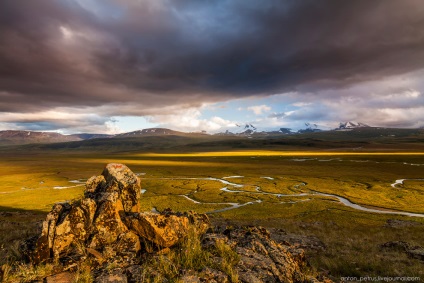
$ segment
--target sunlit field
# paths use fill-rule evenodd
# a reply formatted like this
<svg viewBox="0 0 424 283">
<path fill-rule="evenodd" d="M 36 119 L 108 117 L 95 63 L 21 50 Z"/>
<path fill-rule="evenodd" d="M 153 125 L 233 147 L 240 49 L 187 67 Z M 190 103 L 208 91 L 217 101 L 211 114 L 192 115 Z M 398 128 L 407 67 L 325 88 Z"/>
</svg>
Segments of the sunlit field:
<svg viewBox="0 0 424 283">
<path fill-rule="evenodd" d="M 244 193 L 226 193 L 219 190 L 226 185 L 214 180 L 179 180 L 175 178 L 222 178 L 234 176 L 239 178 L 230 178 L 232 183 L 242 183 L 245 191 L 254 191 L 255 186 L 260 186 L 262 191 L 277 194 L 295 194 L 313 191 L 339 195 L 359 204 L 390 209 L 424 213 L 422 193 L 424 188 L 423 174 L 424 162 L 423 153 L 380 153 L 304 152 L 241 151 L 243 152 L 224 152 L 177 154 L 110 154 L 104 157 L 94 154 L 35 154 L 7 156 L 0 161 L 0 191 L 2 195 L 0 206 L 7 208 L 48 211 L 54 202 L 72 199 L 81 194 L 84 188 L 84 181 L 93 175 L 100 174 L 104 165 L 110 162 L 124 163 L 137 173 L 143 181 L 143 187 L 146 191 L 144 197 L 192 194 L 198 186 L 201 190 L 196 196 L 206 202 L 223 201 L 224 196 L 228 201 Z M 262 196 L 245 193 L 250 199 L 258 199 Z M 394 184 L 401 179 L 405 180 L 401 183 Z"/>
<path fill-rule="evenodd" d="M 36 219 L 42 219 L 44 214 L 49 211 L 53 203 L 75 199 L 83 194 L 85 180 L 94 175 L 99 175 L 105 165 L 110 162 L 124 163 L 141 178 L 143 191 L 141 203 L 143 209 L 147 211 L 169 208 L 178 211 L 192 210 L 208 214 L 215 225 L 261 225 L 308 237 L 317 237 L 326 248 L 318 252 L 306 249 L 310 263 L 314 269 L 327 272 L 333 276 L 371 274 L 393 276 L 399 275 L 424 276 L 421 260 L 408 258 L 401 250 L 381 250 L 380 245 L 389 241 L 403 241 L 423 247 L 424 217 L 424 157 L 422 152 L 376 152 L 358 152 L 298 151 L 289 152 L 269 151 L 209 152 L 179 154 L 125 153 L 119 154 L 71 153 L 65 152 L 5 154 L 0 163 L 0 208 L 4 211 L 30 211 Z M 390 218 L 415 223 L 402 227 L 391 227 L 386 224 Z M 389 212 L 393 214 L 373 213 L 343 204 L 338 196 L 361 208 Z M 1 242 L 10 240 L 3 230 Z M 408 216 L 397 213 L 413 212 L 418 216 Z"/>
</svg>

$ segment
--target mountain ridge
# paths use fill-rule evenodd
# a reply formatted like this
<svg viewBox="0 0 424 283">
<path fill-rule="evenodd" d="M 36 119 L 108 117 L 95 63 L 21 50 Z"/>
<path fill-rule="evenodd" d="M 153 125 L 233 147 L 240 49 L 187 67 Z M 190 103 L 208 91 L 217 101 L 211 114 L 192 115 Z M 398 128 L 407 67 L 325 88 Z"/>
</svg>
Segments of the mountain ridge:
<svg viewBox="0 0 424 283">
<path fill-rule="evenodd" d="M 131 139 L 138 139 L 145 144 L 151 143 L 155 138 L 158 142 L 166 137 L 167 142 L 171 143 L 176 140 L 174 137 L 190 139 L 212 139 L 210 140 L 225 138 L 248 138 L 261 139 L 276 138 L 286 136 L 297 136 L 300 138 L 313 138 L 309 135 L 314 135 L 314 138 L 319 138 L 321 134 L 331 135 L 345 131 L 347 136 L 352 136 L 357 135 L 362 136 L 367 135 L 380 137 L 387 136 L 395 137 L 399 135 L 398 131 L 404 132 L 409 130 L 413 131 L 415 129 L 403 129 L 391 128 L 371 127 L 363 123 L 343 122 L 338 128 L 327 130 L 321 130 L 318 125 L 306 123 L 306 129 L 301 129 L 296 132 L 289 128 L 281 128 L 277 130 L 265 131 L 261 131 L 250 123 L 245 126 L 238 126 L 242 131 L 233 133 L 228 130 L 225 132 L 211 134 L 204 132 L 187 132 L 177 131 L 165 128 L 150 128 L 124 133 L 114 135 L 102 134 L 87 134 L 89 133 L 66 135 L 53 132 L 45 132 L 14 130 L 10 130 L 0 131 L 0 146 L 8 146 L 32 144 L 46 144 L 83 142 L 94 141 L 90 144 L 108 143 L 108 140 Z"/>
</svg>

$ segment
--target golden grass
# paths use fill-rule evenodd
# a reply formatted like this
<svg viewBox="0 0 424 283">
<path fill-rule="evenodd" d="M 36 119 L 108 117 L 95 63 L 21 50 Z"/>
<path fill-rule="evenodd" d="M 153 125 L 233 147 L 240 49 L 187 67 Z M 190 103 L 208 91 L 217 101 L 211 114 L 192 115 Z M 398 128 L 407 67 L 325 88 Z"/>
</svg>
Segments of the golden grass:
<svg viewBox="0 0 424 283">
<path fill-rule="evenodd" d="M 30 282 L 42 279 L 52 274 L 54 266 L 51 264 L 43 264 L 35 266 L 28 264 L 20 264 L 14 267 L 14 272 L 10 272 L 10 269 L 5 275 L 2 281 L 6 283 L 25 282 Z M 2 265 L 4 269 L 9 268 L 5 266 L 7 265 Z"/>
<path fill-rule="evenodd" d="M 206 152 L 184 153 L 149 153 L 137 154 L 134 156 L 147 157 L 236 157 L 265 156 L 389 156 L 407 156 L 411 155 L 416 156 L 420 156 L 424 155 L 424 152 L 365 152 L 323 151 L 223 151 L 219 152 Z"/>
<path fill-rule="evenodd" d="M 174 167 L 178 166 L 189 167 L 219 167 L 224 165 L 218 162 L 184 161 L 160 160 L 141 159 L 137 160 L 131 159 L 112 159 L 106 158 L 102 159 L 97 157 L 96 159 L 84 160 L 80 160 L 76 159 L 75 162 L 86 162 L 90 163 L 95 162 L 104 164 L 111 163 L 117 163 L 117 162 L 125 164 L 128 166 L 132 165 L 155 166 L 163 166 Z"/>
<path fill-rule="evenodd" d="M 147 260 L 143 266 L 142 282 L 183 282 L 179 279 L 182 271 L 187 272 L 193 271 L 197 272 L 201 272 L 204 267 L 211 267 L 220 270 L 226 274 L 232 283 L 238 283 L 238 276 L 233 267 L 238 263 L 239 257 L 237 253 L 232 250 L 230 246 L 223 242 L 218 242 L 215 248 L 209 249 L 202 248 L 201 244 L 201 240 L 195 229 L 192 226 L 187 237 L 176 247 L 171 249 L 167 254 L 155 255 Z M 223 261 L 219 264 L 212 260 L 214 256 L 219 256 Z"/>
<path fill-rule="evenodd" d="M 164 209 L 170 208 L 175 211 L 188 211 L 192 210 L 200 213 L 204 213 L 228 207 L 228 205 L 222 204 L 206 204 L 202 205 L 191 202 L 193 201 L 188 200 L 183 197 L 176 195 L 170 195 L 168 196 L 160 196 L 148 197 L 150 196 L 143 197 L 140 201 L 141 208 L 145 211 L 149 211 L 155 208 L 159 211 L 166 210 Z"/>
</svg>

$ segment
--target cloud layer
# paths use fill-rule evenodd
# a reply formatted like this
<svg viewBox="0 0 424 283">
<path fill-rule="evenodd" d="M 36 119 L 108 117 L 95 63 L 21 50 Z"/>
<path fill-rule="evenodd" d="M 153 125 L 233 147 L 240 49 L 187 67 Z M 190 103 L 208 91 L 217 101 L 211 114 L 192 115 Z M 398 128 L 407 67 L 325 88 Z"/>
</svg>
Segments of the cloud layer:
<svg viewBox="0 0 424 283">
<path fill-rule="evenodd" d="M 424 88 L 413 89 L 403 83 L 400 91 L 385 92 L 386 88 L 377 82 L 390 78 L 419 73 L 424 67 L 424 3 L 420 0 L 369 0 L 341 1 L 335 0 L 267 1 L 239 0 L 230 1 L 164 0 L 49 0 L 29 1 L 24 5 L 13 0 L 2 0 L 0 6 L 0 114 L 1 123 L 20 123 L 33 113 L 33 122 L 46 123 L 43 113 L 66 109 L 86 114 L 94 113 L 99 117 L 96 121 L 102 126 L 113 116 L 148 116 L 159 122 L 159 115 L 177 115 L 184 109 L 200 109 L 203 104 L 247 97 L 289 93 L 296 93 L 295 103 L 311 102 L 326 106 L 320 109 L 301 108 L 309 113 L 297 118 L 313 118 L 328 115 L 328 109 L 335 109 L 331 118 L 342 119 L 331 103 L 337 104 L 356 105 L 361 108 L 349 109 L 357 114 L 364 109 L 386 116 L 387 125 L 416 126 L 419 122 L 405 123 L 395 118 L 417 110 L 417 104 L 404 103 L 404 97 L 416 93 L 420 98 Z M 348 91 L 366 85 L 370 82 L 376 82 L 371 89 L 351 93 Z M 268 109 L 251 105 L 255 114 L 264 114 Z M 16 120 L 2 118 L 12 113 Z M 58 124 L 68 119 L 56 119 Z M 345 103 L 352 98 L 356 103 Z M 53 122 L 51 130 L 58 126 Z"/>
</svg>

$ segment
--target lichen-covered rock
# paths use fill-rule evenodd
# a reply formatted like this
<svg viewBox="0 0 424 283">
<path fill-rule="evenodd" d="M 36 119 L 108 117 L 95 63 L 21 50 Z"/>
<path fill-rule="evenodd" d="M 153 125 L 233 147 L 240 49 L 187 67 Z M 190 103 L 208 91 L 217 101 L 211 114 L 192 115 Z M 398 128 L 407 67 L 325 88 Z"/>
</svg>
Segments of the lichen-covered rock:
<svg viewBox="0 0 424 283">
<path fill-rule="evenodd" d="M 191 211 L 189 212 L 184 212 L 182 215 L 188 218 L 190 223 L 191 224 L 195 227 L 198 234 L 203 234 L 209 229 L 211 224 L 209 219 L 207 215 L 205 214 L 199 214 Z"/>
<path fill-rule="evenodd" d="M 227 237 L 226 241 L 237 253 L 241 257 L 235 268 L 241 282 L 307 282 L 306 276 L 302 272 L 302 268 L 306 262 L 304 256 L 303 250 L 296 249 L 292 246 L 285 246 L 277 243 L 271 239 L 268 231 L 262 228 L 250 227 L 248 228 L 231 230 L 226 232 Z M 215 240 L 223 241 L 222 236 L 212 236 L 207 234 L 206 237 L 208 245 Z"/>
<path fill-rule="evenodd" d="M 139 201 L 141 194 L 141 187 L 139 178 L 126 166 L 122 164 L 110 163 L 105 168 L 102 175 L 105 179 L 106 183 L 105 190 L 108 192 L 114 191 L 118 191 L 120 199 L 121 199 L 125 212 L 140 212 Z"/>
<path fill-rule="evenodd" d="M 203 280 L 199 282 L 212 282 L 227 283 L 229 282 L 228 277 L 228 276 L 221 271 L 212 268 L 206 267 L 201 271 L 200 276 L 202 279 Z M 255 281 L 250 281 L 253 282 Z"/>
<path fill-rule="evenodd" d="M 120 200 L 118 192 L 114 191 L 110 193 L 104 193 L 102 197 L 99 201 L 98 207 L 93 224 L 93 236 L 90 245 L 91 248 L 95 248 L 115 242 L 120 234 L 127 231 L 128 229 L 122 221 L 121 218 L 120 213 L 124 211 L 124 209 L 121 200 Z"/>
<path fill-rule="evenodd" d="M 50 276 L 46 277 L 45 282 L 48 283 L 71 283 L 75 282 L 75 275 L 69 272 L 63 272 Z"/>
<path fill-rule="evenodd" d="M 106 271 L 99 275 L 94 281 L 96 283 L 127 283 L 128 281 L 127 276 L 126 276 L 121 268 L 117 268 L 110 271 Z"/>
<path fill-rule="evenodd" d="M 127 231 L 127 232 L 121 234 L 118 238 L 114 247 L 118 254 L 125 255 L 136 256 L 137 252 L 139 252 L 141 248 L 141 246 L 139 238 L 137 234 L 131 231 Z"/>
<path fill-rule="evenodd" d="M 188 283 L 201 283 L 200 278 L 198 276 L 194 275 L 183 275 L 180 280 L 181 282 Z"/>
<path fill-rule="evenodd" d="M 145 279 L 143 275 L 143 267 L 140 265 L 132 265 L 126 268 L 126 273 L 128 277 L 128 281 L 132 283 L 137 283 L 145 281 L 144 279 Z"/>
<path fill-rule="evenodd" d="M 72 205 L 70 212 L 66 215 L 61 223 L 56 224 L 52 248 L 54 258 L 58 258 L 61 252 L 70 246 L 74 241 L 85 242 L 87 239 L 90 233 L 96 209 L 96 204 L 94 200 L 87 198 Z"/>
<path fill-rule="evenodd" d="M 325 250 L 326 248 L 325 244 L 318 238 L 316 236 L 304 235 L 300 235 L 296 234 L 288 233 L 280 229 L 270 229 L 271 234 L 271 238 L 278 243 L 287 243 L 305 250 L 309 252 L 313 252 L 317 253 Z"/>
<path fill-rule="evenodd" d="M 23 248 L 25 253 L 34 264 L 53 258 L 57 260 L 63 252 L 65 255 L 72 246 L 90 247 L 96 249 L 113 244 L 117 247 L 127 246 L 131 252 L 139 250 L 140 244 L 137 236 L 133 233 L 127 233 L 128 229 L 121 219 L 121 214 L 139 211 L 140 187 L 140 180 L 126 165 L 112 163 L 107 165 L 100 176 L 91 177 L 86 183 L 85 198 L 73 203 L 61 203 L 55 204 L 43 223 L 41 235 L 34 241 L 27 241 Z M 120 239 L 117 243 L 118 236 Z"/>
<path fill-rule="evenodd" d="M 161 247 L 169 247 L 174 245 L 188 234 L 189 224 L 189 219 L 186 217 L 179 217 L 175 215 L 165 215 L 146 212 L 144 213 L 135 213 L 128 216 L 124 220 L 128 227 L 140 236 L 152 242 Z"/>
<path fill-rule="evenodd" d="M 44 261 L 49 259 L 51 257 L 54 238 L 57 223 L 59 223 L 66 215 L 70 211 L 71 207 L 68 203 L 58 203 L 55 204 L 43 223 L 42 226 L 42 231 L 40 237 L 36 240 L 35 247 L 31 248 L 34 250 L 28 252 L 28 255 L 31 261 L 37 264 Z"/>
<path fill-rule="evenodd" d="M 161 247 L 170 247 L 178 243 L 182 239 L 188 235 L 190 227 L 194 227 L 197 234 L 204 234 L 210 226 L 210 222 L 208 218 L 205 214 L 198 214 L 193 212 L 183 213 L 175 213 L 170 210 L 165 210 L 160 214 L 147 212 L 143 213 L 137 213 L 129 214 L 125 217 L 124 221 L 127 226 L 141 237 L 148 240 Z"/>
<path fill-rule="evenodd" d="M 85 185 L 85 190 L 84 194 L 86 198 L 95 198 L 95 196 L 100 194 L 98 193 L 105 189 L 106 185 L 106 181 L 103 175 L 98 175 L 100 176 L 93 176 L 87 180 L 86 184 Z"/>
</svg>

